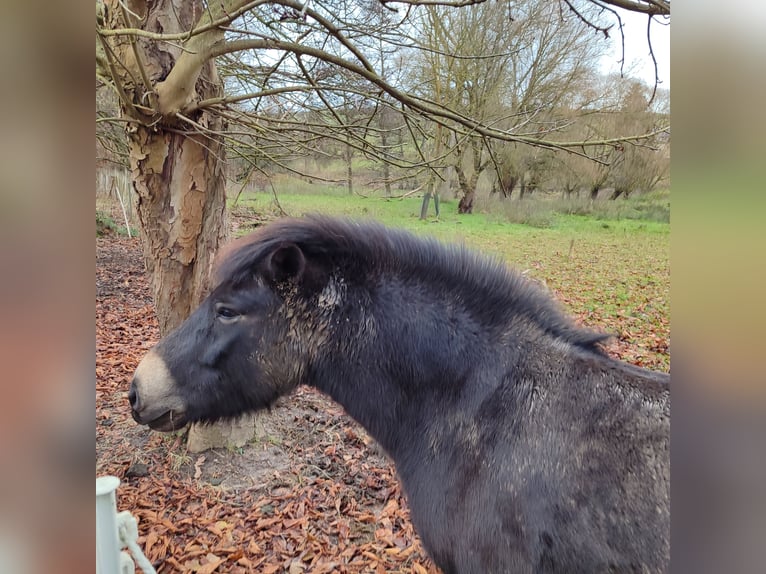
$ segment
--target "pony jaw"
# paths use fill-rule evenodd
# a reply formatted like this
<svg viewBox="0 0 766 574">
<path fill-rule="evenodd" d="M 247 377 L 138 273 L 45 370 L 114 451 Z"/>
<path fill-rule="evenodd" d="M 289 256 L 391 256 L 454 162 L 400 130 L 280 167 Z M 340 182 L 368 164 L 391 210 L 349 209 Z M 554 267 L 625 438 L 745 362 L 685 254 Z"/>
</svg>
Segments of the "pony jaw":
<svg viewBox="0 0 766 574">
<path fill-rule="evenodd" d="M 153 430 L 161 432 L 169 432 L 177 430 L 185 426 L 188 421 L 184 413 L 170 410 L 151 421 L 144 423 L 150 427 Z"/>
</svg>

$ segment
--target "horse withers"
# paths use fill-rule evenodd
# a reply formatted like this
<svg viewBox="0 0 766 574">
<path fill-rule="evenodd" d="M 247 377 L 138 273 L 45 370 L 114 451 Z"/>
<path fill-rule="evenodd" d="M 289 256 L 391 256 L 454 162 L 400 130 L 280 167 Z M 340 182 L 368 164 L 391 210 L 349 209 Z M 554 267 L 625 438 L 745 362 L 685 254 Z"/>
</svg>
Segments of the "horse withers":
<svg viewBox="0 0 766 574">
<path fill-rule="evenodd" d="M 577 327 L 538 286 L 496 261 L 375 224 L 316 217 L 277 221 L 234 243 L 219 256 L 211 293 L 182 325 L 159 342 L 139 364 L 128 395 L 135 421 L 166 432 L 192 421 L 211 422 L 262 409 L 303 383 L 331 396 L 378 441 L 394 461 L 410 505 L 412 521 L 433 561 L 446 573 L 587 572 L 663 572 L 669 567 L 669 377 L 610 359 L 600 348 L 605 336 Z"/>
</svg>

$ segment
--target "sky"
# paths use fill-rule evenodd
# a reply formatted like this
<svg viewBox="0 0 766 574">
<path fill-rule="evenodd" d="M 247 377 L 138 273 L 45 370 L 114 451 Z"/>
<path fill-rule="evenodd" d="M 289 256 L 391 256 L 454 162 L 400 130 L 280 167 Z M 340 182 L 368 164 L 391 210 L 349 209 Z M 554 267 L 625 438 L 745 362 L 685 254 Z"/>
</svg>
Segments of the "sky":
<svg viewBox="0 0 766 574">
<path fill-rule="evenodd" d="M 655 73 L 646 36 L 647 16 L 622 10 L 618 10 L 622 19 L 625 38 L 625 74 L 630 76 L 637 77 L 650 85 L 654 85 Z M 662 88 L 670 89 L 670 25 L 664 25 L 664 19 L 659 19 L 651 25 L 652 41 L 652 46 L 658 66 L 658 73 Z M 612 45 L 612 53 L 604 57 L 601 63 L 604 72 L 619 72 L 621 55 L 621 39 L 616 24 L 610 32 L 610 41 Z"/>
</svg>

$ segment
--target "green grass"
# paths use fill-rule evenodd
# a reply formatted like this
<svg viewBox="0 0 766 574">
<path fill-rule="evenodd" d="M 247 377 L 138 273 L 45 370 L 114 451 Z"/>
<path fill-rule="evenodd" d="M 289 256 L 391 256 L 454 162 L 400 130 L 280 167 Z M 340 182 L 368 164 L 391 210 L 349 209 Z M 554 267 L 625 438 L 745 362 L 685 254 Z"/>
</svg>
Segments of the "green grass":
<svg viewBox="0 0 766 574">
<path fill-rule="evenodd" d="M 634 362 L 666 370 L 670 367 L 667 341 L 669 337 L 670 225 L 664 222 L 626 218 L 606 219 L 603 213 L 583 215 L 552 213 L 548 226 L 538 226 L 510 222 L 494 213 L 457 214 L 457 201 L 449 199 L 441 201 L 441 216 L 438 221 L 431 217 L 426 222 L 419 219 L 421 197 L 387 200 L 377 197 L 349 196 L 343 188 L 325 188 L 325 193 L 278 193 L 279 203 L 289 216 L 319 213 L 363 219 L 370 219 L 449 242 L 463 243 L 481 252 L 496 256 L 549 288 L 568 310 L 589 326 L 619 334 L 622 341 L 628 346 L 625 357 Z M 278 215 L 272 194 L 242 194 L 238 208 Z"/>
<path fill-rule="evenodd" d="M 118 224 L 110 214 L 96 210 L 96 230 L 97 238 L 112 233 L 122 236 L 128 236 L 127 228 L 123 225 Z M 131 229 L 131 236 L 134 237 L 138 235 L 138 231 L 132 228 Z"/>
<path fill-rule="evenodd" d="M 592 201 L 586 197 L 563 198 L 559 196 L 552 197 L 535 194 L 523 201 L 504 199 L 498 195 L 492 197 L 484 196 L 477 199 L 476 210 L 507 221 L 525 224 L 543 228 L 554 226 L 559 215 L 576 215 L 587 216 L 600 220 L 614 221 L 633 220 L 664 223 L 670 223 L 670 195 L 668 190 L 658 190 L 647 194 L 636 194 L 628 198 L 620 198 L 614 201 L 606 199 Z"/>
</svg>

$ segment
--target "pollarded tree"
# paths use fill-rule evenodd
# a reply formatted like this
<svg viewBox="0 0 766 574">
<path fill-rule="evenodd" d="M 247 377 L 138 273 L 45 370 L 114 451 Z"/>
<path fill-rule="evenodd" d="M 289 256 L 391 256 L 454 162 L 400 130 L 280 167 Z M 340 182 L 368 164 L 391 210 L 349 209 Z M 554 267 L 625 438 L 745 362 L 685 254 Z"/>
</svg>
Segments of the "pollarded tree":
<svg viewBox="0 0 766 574">
<path fill-rule="evenodd" d="M 578 13 L 563 13 L 557 5 L 543 0 L 525 0 L 502 4 L 479 4 L 457 11 L 442 7 L 429 6 L 422 14 L 418 38 L 423 48 L 417 61 L 412 91 L 470 117 L 513 133 L 550 137 L 579 119 L 572 104 L 584 83 L 589 79 L 607 45 L 593 34 L 591 27 L 597 22 L 596 15 L 585 7 Z M 494 179 L 507 197 L 517 182 L 527 188 L 540 180 L 540 158 L 547 156 L 526 146 L 510 146 L 459 126 L 452 126 L 452 130 L 443 136 L 442 148 L 448 150 L 461 188 L 461 198 L 458 209 L 462 214 L 471 211 L 478 180 L 484 170 L 493 166 L 497 172 Z M 582 20 L 589 16 L 594 24 L 590 25 Z"/>
<path fill-rule="evenodd" d="M 506 5 L 494 3 L 483 3 L 457 10 L 431 5 L 421 12 L 417 36 L 420 48 L 410 80 L 412 93 L 436 102 L 484 124 L 497 125 L 507 112 L 502 103 L 506 96 L 507 70 L 510 66 L 513 48 L 509 48 L 512 36 L 512 21 L 508 18 Z M 443 173 L 447 165 L 454 169 L 460 189 L 459 213 L 471 213 L 477 184 L 482 173 L 490 164 L 490 156 L 485 150 L 485 139 L 481 134 L 468 130 L 455 129 L 445 130 L 443 123 L 435 122 L 430 129 L 433 141 L 430 147 L 435 169 Z M 436 185 L 433 175 L 429 183 L 429 190 Z"/>
<path fill-rule="evenodd" d="M 609 180 L 614 190 L 609 199 L 616 199 L 621 196 L 627 197 L 636 190 L 650 191 L 665 177 L 669 168 L 669 162 L 662 145 L 661 134 L 657 136 L 639 144 L 621 144 L 616 148 L 610 168 Z M 617 124 L 614 128 L 616 134 L 625 129 L 632 129 L 646 127 L 650 128 L 657 123 L 657 114 L 650 109 L 649 100 L 650 96 L 648 88 L 639 82 L 631 83 L 622 100 L 620 114 L 615 116 Z"/>
<path fill-rule="evenodd" d="M 568 139 L 586 140 L 581 124 L 588 122 L 592 101 L 584 94 L 596 75 L 597 64 L 607 45 L 593 36 L 585 17 L 590 16 L 591 26 L 597 26 L 597 14 L 584 8 L 581 12 L 563 15 L 551 2 L 533 1 L 512 3 L 511 7 L 514 15 L 514 53 L 508 73 L 509 107 L 525 132 L 556 133 Z M 489 142 L 498 160 L 495 166 L 498 181 L 518 185 L 520 196 L 539 187 L 544 179 L 550 179 L 550 172 L 558 161 L 540 150 L 524 146 L 508 146 L 498 142 Z M 590 163 L 583 155 L 568 153 L 563 155 Z M 511 197 L 512 187 L 504 190 L 504 197 Z"/>
<path fill-rule="evenodd" d="M 185 46 L 131 35 L 114 36 L 108 41 L 100 35 L 104 70 L 119 96 L 128 139 L 130 167 L 140 223 L 145 263 L 150 277 L 161 333 L 165 333 L 181 322 L 203 297 L 212 259 L 226 233 L 225 217 L 224 138 L 213 134 L 224 130 L 223 119 L 204 109 L 188 111 L 189 103 L 223 96 L 222 86 L 212 59 L 204 57 L 205 47 L 223 40 L 224 30 L 212 28 L 205 33 L 191 38 Z M 196 25 L 213 21 L 223 13 L 220 6 L 207 12 L 201 3 L 180 0 L 136 1 L 126 4 L 115 0 L 104 3 L 103 26 L 114 29 L 138 27 L 151 34 L 185 34 Z M 206 126 L 207 133 L 195 133 L 194 125 Z"/>
</svg>

